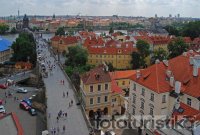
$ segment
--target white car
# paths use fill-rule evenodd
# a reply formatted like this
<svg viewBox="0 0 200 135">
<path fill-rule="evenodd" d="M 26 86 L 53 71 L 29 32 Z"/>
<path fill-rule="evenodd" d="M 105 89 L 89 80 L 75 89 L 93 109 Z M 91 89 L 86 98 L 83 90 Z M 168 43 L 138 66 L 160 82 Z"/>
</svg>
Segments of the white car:
<svg viewBox="0 0 200 135">
<path fill-rule="evenodd" d="M 27 93 L 29 91 L 23 88 L 18 88 L 17 91 L 17 93 Z"/>
<path fill-rule="evenodd" d="M 6 113 L 6 111 L 4 107 L 4 106 L 1 105 L 0 108 L 0 113 Z"/>
</svg>

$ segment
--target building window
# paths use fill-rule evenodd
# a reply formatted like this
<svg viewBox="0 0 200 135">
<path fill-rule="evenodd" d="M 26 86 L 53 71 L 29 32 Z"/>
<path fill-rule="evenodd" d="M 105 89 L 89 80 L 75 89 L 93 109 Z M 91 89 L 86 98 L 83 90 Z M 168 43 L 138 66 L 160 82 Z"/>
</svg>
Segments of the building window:
<svg viewBox="0 0 200 135">
<path fill-rule="evenodd" d="M 124 82 L 123 80 L 122 85 L 125 85 L 125 81 Z"/>
<path fill-rule="evenodd" d="M 146 89 L 142 88 L 142 92 L 141 95 L 145 96 L 145 90 Z"/>
<path fill-rule="evenodd" d="M 166 103 L 166 95 L 163 95 L 162 98 L 162 103 Z"/>
<path fill-rule="evenodd" d="M 108 84 L 105 84 L 105 90 L 108 90 Z"/>
<path fill-rule="evenodd" d="M 90 88 L 90 92 L 93 92 L 93 86 L 91 84 Z"/>
<path fill-rule="evenodd" d="M 136 96 L 137 95 L 133 94 L 133 99 L 132 101 L 135 105 L 136 100 Z"/>
<path fill-rule="evenodd" d="M 151 95 L 150 100 L 153 101 L 154 101 L 154 94 L 152 92 Z"/>
<path fill-rule="evenodd" d="M 141 101 L 141 107 L 139 108 L 144 109 L 144 103 L 145 102 Z"/>
<path fill-rule="evenodd" d="M 136 84 L 134 82 L 133 86 L 133 90 L 136 90 Z"/>
<path fill-rule="evenodd" d="M 93 103 L 93 98 L 90 98 L 90 105 L 94 104 Z"/>
<path fill-rule="evenodd" d="M 101 91 L 101 85 L 98 85 L 98 91 Z"/>
<path fill-rule="evenodd" d="M 111 102 L 116 102 L 116 98 L 115 98 L 111 100 L 113 101 Z"/>
<path fill-rule="evenodd" d="M 150 108 L 150 115 L 154 116 L 153 115 L 153 108 Z"/>
<path fill-rule="evenodd" d="M 97 97 L 97 103 L 101 103 L 101 97 Z"/>
<path fill-rule="evenodd" d="M 105 97 L 104 101 L 107 102 L 108 100 L 108 96 L 105 96 Z"/>
<path fill-rule="evenodd" d="M 191 106 L 191 102 L 192 102 L 190 98 L 187 98 L 187 103 L 190 107 Z"/>
</svg>

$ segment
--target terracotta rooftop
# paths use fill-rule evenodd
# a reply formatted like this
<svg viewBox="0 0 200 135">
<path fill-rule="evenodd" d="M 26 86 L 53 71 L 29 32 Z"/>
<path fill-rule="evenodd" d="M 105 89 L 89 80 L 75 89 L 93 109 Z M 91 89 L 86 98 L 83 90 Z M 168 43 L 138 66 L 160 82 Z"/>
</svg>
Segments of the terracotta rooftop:
<svg viewBox="0 0 200 135">
<path fill-rule="evenodd" d="M 111 82 L 111 78 L 109 74 L 109 72 L 105 71 L 104 65 L 99 65 L 101 66 L 96 67 L 88 72 L 84 74 L 81 76 L 81 80 L 82 80 L 84 84 L 94 84 L 98 83 Z"/>
<path fill-rule="evenodd" d="M 112 79 L 118 80 L 119 79 L 127 79 L 132 76 L 136 73 L 136 70 L 126 70 L 124 71 L 117 71 L 111 72 L 109 73 Z"/>
<path fill-rule="evenodd" d="M 169 81 L 169 79 L 166 74 L 167 70 L 170 70 L 176 81 L 180 81 L 182 83 L 181 88 L 181 92 L 185 93 L 191 96 L 198 98 L 200 98 L 200 69 L 198 69 L 199 74 L 197 75 L 199 76 L 195 77 L 193 75 L 193 66 L 191 66 L 189 62 L 190 56 L 193 56 L 197 54 L 198 53 L 192 52 L 194 53 L 187 52 L 187 56 L 181 55 L 172 59 L 168 61 L 168 66 L 162 62 L 153 65 L 141 71 L 140 70 L 141 76 L 138 78 L 136 78 L 136 74 L 130 77 L 132 80 L 148 88 L 157 93 L 161 93 L 168 92 L 174 90 L 174 88 L 170 86 Z"/>
</svg>

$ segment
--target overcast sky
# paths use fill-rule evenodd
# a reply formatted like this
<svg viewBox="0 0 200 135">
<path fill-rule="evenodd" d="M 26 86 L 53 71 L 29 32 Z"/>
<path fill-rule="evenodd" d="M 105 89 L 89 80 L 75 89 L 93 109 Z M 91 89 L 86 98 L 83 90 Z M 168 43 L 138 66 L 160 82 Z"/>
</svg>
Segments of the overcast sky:
<svg viewBox="0 0 200 135">
<path fill-rule="evenodd" d="M 0 16 L 16 15 L 19 8 L 21 15 L 25 14 L 32 15 L 53 15 L 55 12 L 55 15 L 76 15 L 80 13 L 80 15 L 104 16 L 110 16 L 116 14 L 120 16 L 143 16 L 150 17 L 155 16 L 156 13 L 159 16 L 169 16 L 170 13 L 174 16 L 178 14 L 178 12 L 181 16 L 188 17 L 200 17 L 200 0 L 0 0 Z"/>
</svg>

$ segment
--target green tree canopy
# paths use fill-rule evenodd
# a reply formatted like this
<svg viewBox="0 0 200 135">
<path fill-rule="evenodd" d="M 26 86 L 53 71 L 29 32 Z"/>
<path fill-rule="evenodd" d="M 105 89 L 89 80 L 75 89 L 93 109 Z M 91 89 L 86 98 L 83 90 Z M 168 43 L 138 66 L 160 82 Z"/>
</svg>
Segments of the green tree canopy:
<svg viewBox="0 0 200 135">
<path fill-rule="evenodd" d="M 68 51 L 66 63 L 68 65 L 74 66 L 74 67 L 86 65 L 88 58 L 88 54 L 86 50 L 79 46 L 74 46 L 76 47 L 70 47 L 68 48 L 69 52 Z"/>
<path fill-rule="evenodd" d="M 59 36 L 64 35 L 65 35 L 65 32 L 64 27 L 59 27 L 56 32 L 55 35 L 61 35 Z"/>
<path fill-rule="evenodd" d="M 114 33 L 113 27 L 110 27 L 109 31 L 109 35 L 110 34 Z"/>
<path fill-rule="evenodd" d="M 13 34 L 17 33 L 17 31 L 15 27 L 12 27 L 11 32 Z"/>
<path fill-rule="evenodd" d="M 13 61 L 23 61 L 25 62 L 29 60 L 27 59 L 29 59 L 31 63 L 35 65 L 36 61 L 36 46 L 34 38 L 32 34 L 27 33 L 23 32 L 25 33 L 21 33 L 14 43 L 12 44 L 12 48 L 14 52 L 13 57 L 10 59 Z"/>
<path fill-rule="evenodd" d="M 175 39 L 176 40 L 172 41 L 168 44 L 169 58 L 173 58 L 180 55 L 184 52 L 188 50 L 188 46 L 180 36 L 179 38 Z"/>
<path fill-rule="evenodd" d="M 133 69 L 137 69 L 140 68 L 141 63 L 140 62 L 141 58 L 139 53 L 137 52 L 132 52 L 131 57 L 132 55 L 132 60 L 131 61 L 132 67 Z"/>
<path fill-rule="evenodd" d="M 9 30 L 9 26 L 7 24 L 1 23 L 0 26 L 0 34 L 5 34 L 5 32 Z"/>
<path fill-rule="evenodd" d="M 142 58 L 143 58 L 147 57 L 150 53 L 150 47 L 149 43 L 143 40 L 138 40 L 136 44 L 137 49 Z"/>
<path fill-rule="evenodd" d="M 153 60 L 152 58 L 153 61 L 151 62 L 155 63 L 155 60 L 159 59 L 161 61 L 167 58 L 167 53 L 163 48 L 160 48 L 156 49 L 153 53 Z"/>
</svg>

